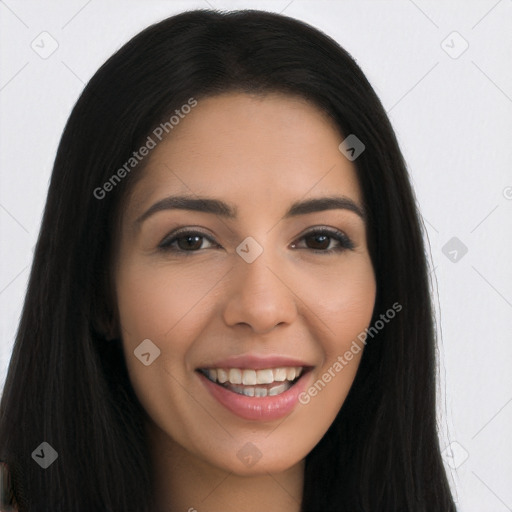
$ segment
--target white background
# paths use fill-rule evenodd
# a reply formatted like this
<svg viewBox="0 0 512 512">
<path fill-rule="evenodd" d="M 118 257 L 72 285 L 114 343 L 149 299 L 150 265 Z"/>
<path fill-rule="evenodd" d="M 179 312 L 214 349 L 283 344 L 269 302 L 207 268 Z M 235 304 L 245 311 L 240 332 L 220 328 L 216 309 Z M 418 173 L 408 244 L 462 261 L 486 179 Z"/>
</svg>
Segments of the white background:
<svg viewBox="0 0 512 512">
<path fill-rule="evenodd" d="M 427 229 L 437 290 L 435 295 L 440 337 L 439 425 L 445 460 L 460 512 L 512 511 L 512 428 L 512 380 L 509 373 L 512 361 L 512 264 L 512 0 L 451 1 L 447 2 L 421 0 L 327 1 L 288 0 L 260 1 L 162 1 L 94 0 L 54 1 L 0 0 L 1 31 L 0 104 L 0 181 L 0 303 L 1 319 L 0 358 L 0 390 L 4 382 L 23 300 L 56 149 L 67 118 L 84 85 L 105 60 L 141 29 L 170 15 L 192 8 L 258 8 L 282 13 L 306 21 L 334 38 L 355 57 L 387 109 L 407 162 Z M 45 60 L 30 46 L 50 48 L 50 36 L 39 36 L 46 31 L 58 42 L 58 49 Z M 442 249 L 455 236 L 468 248 L 466 255 L 449 245 Z"/>
</svg>

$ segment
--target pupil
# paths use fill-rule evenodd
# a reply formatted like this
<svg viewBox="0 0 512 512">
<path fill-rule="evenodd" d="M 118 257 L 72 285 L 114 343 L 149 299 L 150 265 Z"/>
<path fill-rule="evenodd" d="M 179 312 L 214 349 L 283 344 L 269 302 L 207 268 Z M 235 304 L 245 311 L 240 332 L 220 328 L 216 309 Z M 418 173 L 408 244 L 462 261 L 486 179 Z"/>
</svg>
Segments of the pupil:
<svg viewBox="0 0 512 512">
<path fill-rule="evenodd" d="M 189 236 L 181 237 L 178 242 L 178 245 L 180 245 L 180 241 L 185 240 L 186 242 L 182 244 L 181 244 L 180 248 L 183 249 L 199 249 L 201 245 L 201 236 L 193 235 L 195 236 Z"/>
<path fill-rule="evenodd" d="M 314 244 L 316 243 L 320 245 L 320 247 L 314 247 L 312 248 L 319 249 L 326 249 L 329 245 L 329 236 L 325 235 L 314 235 L 310 237 L 309 238 L 314 240 Z"/>
</svg>

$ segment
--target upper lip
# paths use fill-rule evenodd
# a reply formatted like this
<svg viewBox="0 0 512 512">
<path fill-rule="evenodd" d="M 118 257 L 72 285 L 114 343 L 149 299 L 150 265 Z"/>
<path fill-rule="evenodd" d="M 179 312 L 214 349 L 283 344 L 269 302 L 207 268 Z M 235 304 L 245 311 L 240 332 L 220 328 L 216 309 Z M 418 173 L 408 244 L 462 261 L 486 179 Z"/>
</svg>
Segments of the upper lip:
<svg viewBox="0 0 512 512">
<path fill-rule="evenodd" d="M 233 356 L 208 364 L 201 366 L 197 369 L 216 368 L 227 368 L 250 369 L 259 370 L 283 367 L 310 367 L 311 365 L 294 357 L 280 356 L 237 355 L 239 356 Z"/>
</svg>

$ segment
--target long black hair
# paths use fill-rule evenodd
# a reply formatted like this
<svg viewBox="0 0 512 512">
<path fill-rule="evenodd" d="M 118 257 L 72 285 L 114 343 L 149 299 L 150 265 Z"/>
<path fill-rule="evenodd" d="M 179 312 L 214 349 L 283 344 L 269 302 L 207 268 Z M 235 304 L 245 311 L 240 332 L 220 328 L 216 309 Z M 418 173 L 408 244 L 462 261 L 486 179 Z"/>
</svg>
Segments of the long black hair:
<svg viewBox="0 0 512 512">
<path fill-rule="evenodd" d="M 422 226 L 403 157 L 381 102 L 353 58 L 332 39 L 307 24 L 285 16 L 254 10 L 223 12 L 199 10 L 172 16 L 143 30 L 106 61 L 88 83 L 69 117 L 57 153 L 24 305 L 0 405 L 0 458 L 8 464 L 20 510 L 141 512 L 152 510 L 152 471 L 144 426 L 145 413 L 131 386 L 119 340 L 106 341 L 106 327 L 115 321 L 115 299 L 111 292 L 110 267 L 123 199 L 142 171 L 143 164 L 124 174 L 103 197 L 97 192 L 140 148 L 154 128 L 187 102 L 226 92 L 266 93 L 279 92 L 305 98 L 329 115 L 345 137 L 354 133 L 366 148 L 354 162 L 363 195 L 368 225 L 368 247 L 378 283 L 372 325 L 394 302 L 402 305 L 402 311 L 368 341 L 352 389 L 331 427 L 306 458 L 302 511 L 377 511 L 442 512 L 455 510 L 440 453 L 436 427 L 436 380 L 435 333 Z M 34 453 L 45 441 L 58 452 L 58 460 L 45 470 L 35 463 Z"/>
</svg>

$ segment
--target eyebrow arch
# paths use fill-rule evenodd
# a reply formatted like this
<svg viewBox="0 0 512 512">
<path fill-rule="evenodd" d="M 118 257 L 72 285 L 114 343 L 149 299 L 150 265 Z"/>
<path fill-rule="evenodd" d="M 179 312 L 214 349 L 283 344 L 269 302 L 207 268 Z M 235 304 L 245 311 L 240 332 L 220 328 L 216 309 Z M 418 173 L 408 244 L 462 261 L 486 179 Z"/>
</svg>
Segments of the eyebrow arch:
<svg viewBox="0 0 512 512">
<path fill-rule="evenodd" d="M 180 196 L 169 196 L 155 203 L 146 211 L 136 219 L 135 224 L 139 225 L 149 217 L 157 212 L 166 210 L 179 209 L 195 211 L 206 213 L 214 214 L 227 219 L 235 219 L 237 216 L 237 208 L 220 200 L 204 197 Z M 315 198 L 293 203 L 283 218 L 285 219 L 305 214 L 335 209 L 343 209 L 351 211 L 356 214 L 364 221 L 366 217 L 364 209 L 351 199 L 345 196 L 330 196 L 328 197 Z"/>
</svg>

